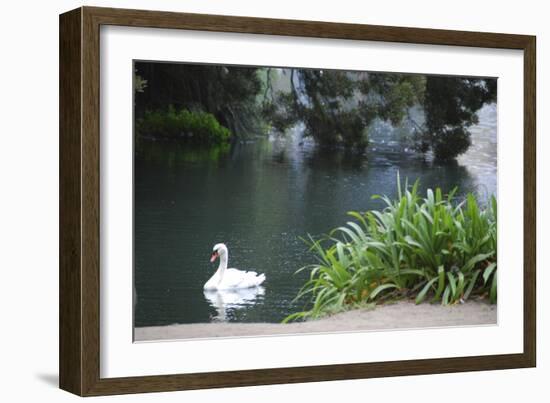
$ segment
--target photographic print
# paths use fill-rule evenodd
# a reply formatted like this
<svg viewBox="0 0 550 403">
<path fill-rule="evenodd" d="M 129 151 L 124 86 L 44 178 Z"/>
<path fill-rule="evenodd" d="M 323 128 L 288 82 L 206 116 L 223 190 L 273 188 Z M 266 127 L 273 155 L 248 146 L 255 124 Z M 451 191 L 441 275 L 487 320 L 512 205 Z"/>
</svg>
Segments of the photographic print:
<svg viewBox="0 0 550 403">
<path fill-rule="evenodd" d="M 497 78 L 288 67 L 199 64 L 135 60 L 134 73 L 134 341 L 145 341 L 423 328 L 430 327 L 496 325 L 497 312 Z"/>
</svg>

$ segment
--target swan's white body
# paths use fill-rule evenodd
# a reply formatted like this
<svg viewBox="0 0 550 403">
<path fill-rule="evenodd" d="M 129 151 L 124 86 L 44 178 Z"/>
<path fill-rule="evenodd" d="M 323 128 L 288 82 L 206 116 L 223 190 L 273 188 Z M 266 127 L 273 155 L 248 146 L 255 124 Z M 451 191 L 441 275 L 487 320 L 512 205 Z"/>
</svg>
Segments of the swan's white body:
<svg viewBox="0 0 550 403">
<path fill-rule="evenodd" d="M 227 268 L 228 262 L 228 248 L 223 244 L 216 244 L 213 249 L 211 261 L 212 262 L 219 257 L 220 261 L 217 271 L 214 274 L 204 285 L 204 290 L 224 290 L 250 288 L 258 286 L 265 281 L 265 275 L 263 274 L 258 275 L 255 271 L 243 271 L 232 268 Z"/>
</svg>

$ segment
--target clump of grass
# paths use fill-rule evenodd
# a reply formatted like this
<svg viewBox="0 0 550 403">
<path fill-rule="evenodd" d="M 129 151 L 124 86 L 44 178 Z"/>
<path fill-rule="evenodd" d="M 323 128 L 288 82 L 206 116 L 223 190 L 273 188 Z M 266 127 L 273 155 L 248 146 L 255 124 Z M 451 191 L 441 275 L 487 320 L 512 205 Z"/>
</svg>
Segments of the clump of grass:
<svg viewBox="0 0 550 403">
<path fill-rule="evenodd" d="M 196 144 L 218 144 L 228 142 L 231 136 L 231 131 L 219 123 L 215 116 L 209 113 L 201 111 L 191 111 L 186 109 L 176 110 L 173 106 L 169 106 L 167 110 L 147 111 L 142 118 L 138 120 L 136 127 L 138 134 L 147 136 L 169 138 L 178 138 Z"/>
<path fill-rule="evenodd" d="M 318 263 L 300 268 L 310 272 L 309 279 L 295 298 L 311 297 L 312 307 L 308 310 L 290 315 L 283 321 L 318 317 L 368 303 L 374 303 L 413 296 L 417 304 L 429 299 L 446 305 L 464 301 L 475 294 L 488 296 L 491 303 L 497 302 L 497 201 L 492 196 L 489 205 L 481 209 L 474 195 L 470 193 L 459 204 L 455 199 L 456 189 L 444 197 L 440 188 L 428 189 L 424 199 L 418 195 L 418 180 L 409 188 L 406 183 L 403 190 L 397 177 L 398 196 L 394 201 L 385 196 L 373 196 L 385 202 L 385 208 L 380 211 L 373 210 L 365 213 L 353 212 L 348 214 L 356 220 L 335 229 L 326 237 L 316 240 L 310 236 L 307 241 Z"/>
</svg>

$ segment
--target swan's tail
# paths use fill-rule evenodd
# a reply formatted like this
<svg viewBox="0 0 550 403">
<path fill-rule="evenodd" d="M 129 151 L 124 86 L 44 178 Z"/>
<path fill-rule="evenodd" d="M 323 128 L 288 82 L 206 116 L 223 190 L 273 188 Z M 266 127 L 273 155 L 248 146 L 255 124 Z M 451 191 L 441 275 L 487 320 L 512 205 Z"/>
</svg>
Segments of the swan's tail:
<svg viewBox="0 0 550 403">
<path fill-rule="evenodd" d="M 258 275 L 257 278 L 257 285 L 258 285 L 262 284 L 265 280 L 266 279 L 265 274 L 261 273 L 263 274 Z"/>
</svg>

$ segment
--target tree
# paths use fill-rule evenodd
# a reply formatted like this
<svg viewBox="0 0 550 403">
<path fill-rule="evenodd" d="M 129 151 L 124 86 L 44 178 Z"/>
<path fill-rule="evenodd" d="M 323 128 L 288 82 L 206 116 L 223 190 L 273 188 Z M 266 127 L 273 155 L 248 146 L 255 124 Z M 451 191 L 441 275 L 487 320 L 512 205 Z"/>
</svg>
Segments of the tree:
<svg viewBox="0 0 550 403">
<path fill-rule="evenodd" d="M 331 70 L 299 69 L 290 69 L 290 93 L 279 92 L 268 102 L 264 106 L 264 112 L 274 128 L 282 132 L 299 121 L 305 124 L 304 136 L 314 138 L 317 144 L 323 147 L 342 146 L 346 148 L 364 149 L 368 144 L 368 126 L 376 118 L 393 121 L 397 125 L 406 114 L 406 110 L 417 102 L 418 90 L 421 85 L 421 78 L 416 76 Z"/>
<path fill-rule="evenodd" d="M 456 77 L 428 76 L 426 80 L 426 86 L 423 104 L 425 119 L 425 127 L 419 131 L 416 140 L 417 149 L 423 152 L 432 150 L 436 159 L 442 161 L 450 160 L 465 152 L 471 144 L 469 128 L 478 122 L 477 112 L 484 104 L 496 101 L 497 90 L 496 79 L 483 79 Z"/>
<path fill-rule="evenodd" d="M 186 110 L 195 113 L 204 112 L 213 115 L 222 126 L 229 128 L 234 137 L 249 137 L 265 133 L 266 122 L 281 133 L 300 122 L 304 125 L 304 136 L 313 138 L 320 147 L 340 147 L 363 150 L 368 144 L 368 128 L 375 118 L 390 122 L 395 126 L 402 124 L 405 119 L 411 120 L 409 112 L 413 106 L 420 106 L 424 116 L 423 122 L 416 122 L 412 139 L 414 148 L 420 152 L 432 151 L 436 159 L 443 161 L 451 160 L 467 150 L 471 143 L 469 129 L 477 120 L 477 111 L 485 104 L 496 100 L 496 79 L 484 78 L 432 76 L 413 74 L 360 72 L 318 69 L 283 69 L 289 79 L 288 88 L 275 90 L 272 76 L 277 69 L 212 65 L 136 62 L 134 79 L 135 87 L 135 113 L 138 120 L 144 117 L 147 111 L 167 111 L 171 105 L 178 111 Z"/>
<path fill-rule="evenodd" d="M 425 153 L 431 150 L 437 160 L 444 161 L 451 160 L 467 150 L 471 143 L 469 128 L 478 121 L 477 112 L 484 104 L 496 101 L 496 80 L 461 77 L 451 77 L 390 73 L 349 72 L 332 70 L 291 69 L 291 93 L 277 93 L 271 101 L 264 104 L 264 112 L 274 127 L 281 132 L 298 122 L 303 122 L 305 126 L 304 136 L 313 137 L 320 146 L 343 146 L 363 149 L 368 143 L 368 126 L 376 118 L 391 122 L 395 126 L 402 124 L 406 117 L 410 120 L 409 111 L 415 105 L 422 107 L 425 123 L 414 122 L 413 146 L 419 151 Z"/>
<path fill-rule="evenodd" d="M 258 128 L 262 123 L 260 105 L 255 101 L 262 88 L 262 83 L 258 76 L 258 69 L 253 67 L 237 67 L 231 66 L 142 62 L 135 62 L 136 76 L 148 84 L 135 93 L 136 118 L 142 118 L 146 111 L 166 111 L 171 104 L 176 110 L 186 109 L 192 111 L 200 111 L 210 113 L 218 120 L 220 124 L 228 128 L 237 136 L 244 136 L 258 132 Z"/>
</svg>

